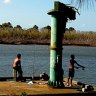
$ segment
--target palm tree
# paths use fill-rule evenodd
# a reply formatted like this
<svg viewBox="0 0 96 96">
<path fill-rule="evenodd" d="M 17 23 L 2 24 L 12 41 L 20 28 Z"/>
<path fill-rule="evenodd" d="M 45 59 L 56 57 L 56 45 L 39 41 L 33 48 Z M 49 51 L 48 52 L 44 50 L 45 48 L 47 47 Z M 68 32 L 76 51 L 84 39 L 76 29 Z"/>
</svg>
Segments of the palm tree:
<svg viewBox="0 0 96 96">
<path fill-rule="evenodd" d="M 71 4 L 75 4 L 78 8 L 85 7 L 89 8 L 90 6 L 90 8 L 93 7 L 94 4 L 96 4 L 96 0 L 68 0 L 71 1 Z"/>
</svg>

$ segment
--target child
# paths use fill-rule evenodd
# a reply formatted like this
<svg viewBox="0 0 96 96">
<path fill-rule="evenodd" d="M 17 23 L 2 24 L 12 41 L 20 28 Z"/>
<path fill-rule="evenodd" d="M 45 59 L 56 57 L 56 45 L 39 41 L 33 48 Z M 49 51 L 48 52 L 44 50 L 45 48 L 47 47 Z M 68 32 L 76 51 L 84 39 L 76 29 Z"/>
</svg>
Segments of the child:
<svg viewBox="0 0 96 96">
<path fill-rule="evenodd" d="M 22 75 L 23 72 L 21 66 L 21 59 L 20 61 L 21 57 L 21 54 L 17 54 L 16 58 L 15 58 L 13 63 L 14 75 L 13 73 L 14 77 L 14 81 L 15 80 L 17 79 L 17 71 L 18 73 L 18 80 L 19 78 L 21 80 L 23 76 Z"/>
<path fill-rule="evenodd" d="M 72 53 L 70 61 L 69 74 L 67 86 L 71 86 L 70 87 L 72 86 L 72 81 L 74 76 L 74 72 L 75 74 L 74 68 L 77 68 L 77 70 L 80 66 L 84 71 L 84 69 L 85 67 L 79 64 L 74 60 L 75 58 L 75 57 Z M 75 67 L 74 64 L 77 64 L 79 67 Z M 70 80 L 70 85 L 69 83 Z"/>
</svg>

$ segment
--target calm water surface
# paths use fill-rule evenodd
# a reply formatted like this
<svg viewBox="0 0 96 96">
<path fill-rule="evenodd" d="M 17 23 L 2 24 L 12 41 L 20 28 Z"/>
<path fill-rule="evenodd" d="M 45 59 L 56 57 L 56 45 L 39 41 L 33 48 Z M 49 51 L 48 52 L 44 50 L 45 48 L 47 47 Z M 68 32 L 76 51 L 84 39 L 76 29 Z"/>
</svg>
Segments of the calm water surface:
<svg viewBox="0 0 96 96">
<path fill-rule="evenodd" d="M 32 76 L 32 75 L 36 76 L 43 72 L 47 72 L 45 73 L 49 74 L 50 67 L 49 69 L 50 63 L 50 50 L 49 46 L 45 45 L 5 45 L 1 44 L 0 47 L 0 77 L 6 76 L 12 76 L 12 64 L 15 57 L 17 53 L 21 53 L 22 55 L 22 67 L 24 75 L 25 76 Z M 62 64 L 64 71 L 64 77 L 67 77 L 68 75 L 68 71 L 70 56 L 70 54 L 75 54 L 77 62 L 82 65 L 86 67 L 86 69 L 84 70 L 81 69 L 77 70 L 76 68 L 75 72 L 75 76 L 74 79 L 82 82 L 94 85 L 96 85 L 96 47 L 90 47 L 74 46 L 63 46 L 63 64 Z"/>
</svg>

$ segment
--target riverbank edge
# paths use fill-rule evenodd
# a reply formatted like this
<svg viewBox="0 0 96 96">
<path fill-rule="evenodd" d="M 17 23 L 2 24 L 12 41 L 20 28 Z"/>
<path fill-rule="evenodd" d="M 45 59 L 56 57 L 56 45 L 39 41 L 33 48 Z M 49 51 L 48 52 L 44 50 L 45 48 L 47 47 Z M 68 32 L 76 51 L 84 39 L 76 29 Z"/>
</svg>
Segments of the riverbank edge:
<svg viewBox="0 0 96 96">
<path fill-rule="evenodd" d="M 80 95 L 85 96 L 96 96 L 96 89 L 94 86 L 94 90 L 86 91 L 87 92 L 82 92 L 81 88 L 80 90 L 81 87 L 76 84 L 79 84 L 77 80 L 76 82 L 74 79 L 73 84 L 74 86 L 72 88 L 65 86 L 64 88 L 54 88 L 48 85 L 47 82 L 48 81 L 36 80 L 35 79 L 31 81 L 34 83 L 30 85 L 29 84 L 30 81 L 22 82 L 10 81 L 11 80 L 7 81 L 9 80 L 5 81 L 0 81 L 0 96 L 23 96 L 23 94 L 25 94 L 24 96 L 50 96 L 48 95 L 52 96 L 56 95 L 54 96 L 67 96 L 65 95 L 70 96 L 82 96 Z M 64 78 L 64 84 L 66 85 L 66 82 L 67 78 Z M 9 89 L 4 89 L 7 88 Z"/>
<path fill-rule="evenodd" d="M 1 44 L 8 45 L 46 45 L 50 46 L 50 43 L 24 43 L 20 42 L 14 43 L 6 43 L 0 42 L 0 46 Z M 75 43 L 71 44 L 66 44 L 68 43 L 64 44 L 61 45 L 65 46 L 79 46 L 92 47 L 96 47 L 96 45 L 95 45 L 91 44 L 93 45 L 87 44 L 73 44 Z"/>
</svg>

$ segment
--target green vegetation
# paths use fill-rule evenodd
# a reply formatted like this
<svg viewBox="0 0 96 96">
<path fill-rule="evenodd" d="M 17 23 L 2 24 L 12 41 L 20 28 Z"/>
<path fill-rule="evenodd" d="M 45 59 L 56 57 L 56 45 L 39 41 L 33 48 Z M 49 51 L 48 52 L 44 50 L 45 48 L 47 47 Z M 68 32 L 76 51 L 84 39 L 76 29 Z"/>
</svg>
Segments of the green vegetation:
<svg viewBox="0 0 96 96">
<path fill-rule="evenodd" d="M 4 24 L 0 25 L 0 44 L 48 44 L 49 46 L 50 42 L 50 38 L 51 28 L 50 26 L 46 26 L 40 29 L 39 29 L 37 25 L 34 25 L 33 28 L 25 29 L 24 29 L 19 25 L 18 25 L 15 27 L 12 26 L 10 22 L 6 23 L 2 23 Z M 66 32 L 65 32 L 63 40 L 63 44 L 68 45 L 73 45 L 88 46 L 96 46 L 96 32 L 75 32 L 77 31 L 73 28 L 71 27 L 69 28 L 70 29 L 66 28 Z"/>
<path fill-rule="evenodd" d="M 74 45 L 87 46 L 96 46 L 96 32 L 81 32 L 71 33 L 73 32 L 69 33 L 66 32 L 64 36 L 63 43 L 63 44 L 70 45 Z"/>
<path fill-rule="evenodd" d="M 27 93 L 25 92 L 23 92 L 19 95 L 22 96 L 27 96 Z"/>
</svg>

